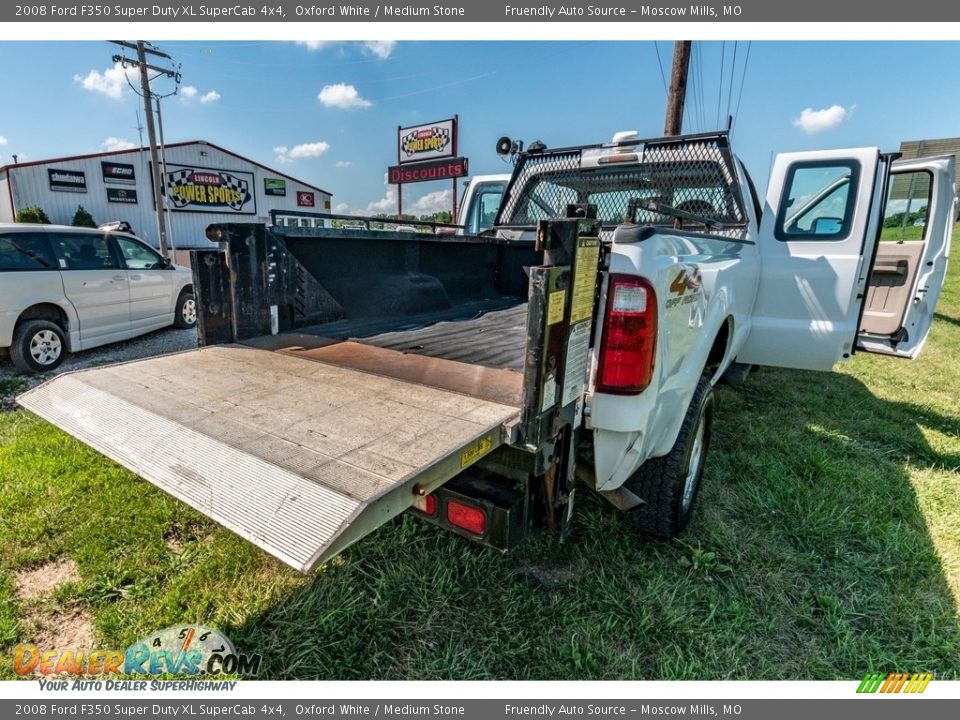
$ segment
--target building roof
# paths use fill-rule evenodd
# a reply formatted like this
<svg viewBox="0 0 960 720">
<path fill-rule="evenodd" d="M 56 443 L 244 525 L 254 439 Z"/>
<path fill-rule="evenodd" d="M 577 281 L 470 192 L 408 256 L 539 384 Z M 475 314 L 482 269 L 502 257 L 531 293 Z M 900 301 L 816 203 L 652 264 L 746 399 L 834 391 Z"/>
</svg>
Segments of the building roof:
<svg viewBox="0 0 960 720">
<path fill-rule="evenodd" d="M 251 159 L 247 158 L 213 143 L 201 140 L 165 143 L 164 147 L 169 148 L 182 147 L 192 145 L 202 145 L 210 147 L 245 162 L 249 163 L 278 176 L 297 183 L 321 193 L 332 196 L 332 193 Z M 67 156 L 9 164 L 0 166 L 0 173 L 10 169 L 44 165 L 61 162 L 145 152 L 149 152 L 150 147 L 136 147 L 128 149 Z"/>
</svg>

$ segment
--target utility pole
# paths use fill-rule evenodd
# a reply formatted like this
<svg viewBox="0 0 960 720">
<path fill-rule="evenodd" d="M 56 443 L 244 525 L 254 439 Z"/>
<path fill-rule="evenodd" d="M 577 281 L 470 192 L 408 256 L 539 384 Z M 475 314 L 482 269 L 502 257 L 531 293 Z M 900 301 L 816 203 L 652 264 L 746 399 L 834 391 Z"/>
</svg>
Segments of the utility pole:
<svg viewBox="0 0 960 720">
<path fill-rule="evenodd" d="M 673 60 L 664 131 L 664 136 L 673 136 L 681 134 L 691 48 L 692 41 L 675 41 Z"/>
<path fill-rule="evenodd" d="M 114 62 L 120 62 L 123 68 L 131 66 L 139 69 L 141 94 L 144 102 L 146 126 L 150 148 L 154 199 L 157 221 L 159 248 L 161 255 L 168 257 L 167 233 L 162 200 L 162 175 L 159 163 L 153 114 L 153 97 L 150 87 L 149 70 L 157 73 L 174 79 L 179 83 L 180 76 L 177 71 L 158 67 L 148 64 L 146 57 L 148 53 L 171 61 L 170 56 L 157 50 L 146 47 L 143 40 L 133 43 L 122 41 L 111 41 L 120 46 L 136 50 L 137 54 L 137 61 L 118 55 L 113 56 Z"/>
</svg>

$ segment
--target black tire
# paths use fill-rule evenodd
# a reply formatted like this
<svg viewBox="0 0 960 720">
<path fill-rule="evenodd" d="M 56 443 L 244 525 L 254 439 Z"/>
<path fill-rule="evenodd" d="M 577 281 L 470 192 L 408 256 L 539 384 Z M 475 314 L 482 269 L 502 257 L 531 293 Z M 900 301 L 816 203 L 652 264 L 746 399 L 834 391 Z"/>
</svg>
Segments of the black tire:
<svg viewBox="0 0 960 720">
<path fill-rule="evenodd" d="M 15 329 L 12 344 L 9 350 L 11 360 L 17 369 L 25 373 L 47 372 L 54 369 L 60 365 L 66 355 L 67 349 L 64 331 L 58 324 L 44 320 L 29 320 L 22 323 Z"/>
<path fill-rule="evenodd" d="M 191 328 L 196 326 L 197 322 L 197 312 L 195 299 L 192 291 L 186 289 L 181 292 L 176 304 L 174 324 L 176 328 Z"/>
<path fill-rule="evenodd" d="M 709 447 L 714 406 L 713 387 L 707 378 L 701 378 L 684 419 L 675 445 L 666 456 L 649 459 L 625 483 L 627 488 L 644 500 L 645 504 L 628 513 L 625 518 L 633 526 L 652 535 L 665 538 L 674 537 L 688 525 L 692 516 Z"/>
</svg>

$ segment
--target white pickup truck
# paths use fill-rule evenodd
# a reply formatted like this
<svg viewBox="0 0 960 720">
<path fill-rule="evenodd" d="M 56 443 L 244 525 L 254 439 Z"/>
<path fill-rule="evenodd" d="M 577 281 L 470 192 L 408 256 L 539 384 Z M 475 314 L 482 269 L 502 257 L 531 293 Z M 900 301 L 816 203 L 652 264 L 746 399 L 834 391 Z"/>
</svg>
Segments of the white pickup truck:
<svg viewBox="0 0 960 720">
<path fill-rule="evenodd" d="M 943 280 L 955 212 L 953 157 L 900 161 L 873 148 L 779 155 L 763 200 L 722 133 L 647 140 L 620 133 L 611 144 L 520 152 L 492 229 L 478 235 L 397 237 L 383 233 L 346 240 L 239 224 L 211 226 L 206 234 L 222 246 L 193 257 L 201 350 L 63 375 L 22 395 L 20 403 L 298 569 L 308 571 L 406 509 L 471 539 L 506 550 L 536 526 L 566 532 L 577 487 L 586 484 L 612 502 L 631 524 L 658 536 L 673 536 L 690 521 L 710 442 L 714 383 L 760 365 L 827 371 L 859 351 L 913 358 L 924 344 Z"/>
</svg>

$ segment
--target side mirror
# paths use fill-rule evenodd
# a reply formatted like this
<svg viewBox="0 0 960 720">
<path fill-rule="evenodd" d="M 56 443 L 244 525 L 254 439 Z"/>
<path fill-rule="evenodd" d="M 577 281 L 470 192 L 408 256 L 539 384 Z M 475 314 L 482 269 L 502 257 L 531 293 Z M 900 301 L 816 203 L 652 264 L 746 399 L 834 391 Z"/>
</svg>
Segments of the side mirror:
<svg viewBox="0 0 960 720">
<path fill-rule="evenodd" d="M 161 257 L 161 269 L 169 269 L 173 267 L 173 264 L 170 259 L 166 257 Z"/>
<path fill-rule="evenodd" d="M 833 235 L 837 234 L 841 231 L 843 222 L 841 218 L 829 217 L 819 217 L 814 220 L 811 230 L 814 235 Z"/>
</svg>

